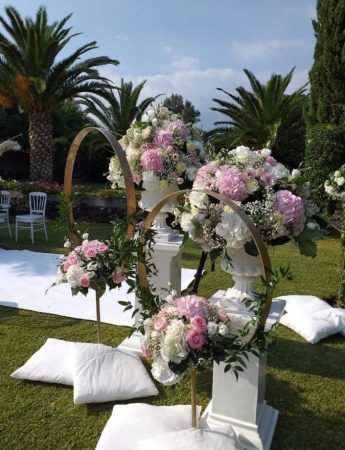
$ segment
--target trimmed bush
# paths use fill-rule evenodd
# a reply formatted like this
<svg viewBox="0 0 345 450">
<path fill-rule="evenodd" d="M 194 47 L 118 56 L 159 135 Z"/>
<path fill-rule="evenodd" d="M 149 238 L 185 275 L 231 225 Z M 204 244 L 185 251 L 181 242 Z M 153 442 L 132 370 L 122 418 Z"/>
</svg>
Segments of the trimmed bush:
<svg viewBox="0 0 345 450">
<path fill-rule="evenodd" d="M 324 207 L 327 203 L 328 197 L 324 190 L 324 183 L 330 172 L 336 170 L 341 164 L 344 157 L 344 132 L 334 125 L 328 124 L 323 125 L 314 125 L 308 130 L 307 135 L 305 161 L 306 170 L 311 186 L 312 197 L 319 206 Z"/>
</svg>

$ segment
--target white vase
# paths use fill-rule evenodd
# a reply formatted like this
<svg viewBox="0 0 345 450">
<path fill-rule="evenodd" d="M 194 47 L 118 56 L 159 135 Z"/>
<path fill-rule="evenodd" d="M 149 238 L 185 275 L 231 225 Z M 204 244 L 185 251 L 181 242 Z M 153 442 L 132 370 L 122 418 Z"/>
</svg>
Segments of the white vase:
<svg viewBox="0 0 345 450">
<path fill-rule="evenodd" d="M 246 298 L 253 298 L 253 285 L 257 276 L 263 275 L 261 260 L 259 256 L 250 256 L 245 250 L 244 246 L 237 248 L 227 249 L 227 252 L 232 261 L 232 267 L 229 267 L 226 271 L 231 274 L 234 281 L 234 286 L 226 291 L 226 299 L 223 304 L 224 307 L 234 308 L 241 310 L 247 310 L 245 306 L 240 302 Z"/>
<path fill-rule="evenodd" d="M 171 212 L 176 203 L 176 199 L 173 199 L 163 206 L 153 223 L 153 228 L 157 232 L 155 240 L 159 242 L 168 242 L 174 240 L 178 233 L 169 226 L 167 225 L 166 220 L 168 216 L 168 212 Z M 150 212 L 156 205 L 160 201 L 166 196 L 179 190 L 178 184 L 169 184 L 163 191 L 158 183 L 146 188 L 141 194 L 141 198 L 139 202 L 139 206 L 146 211 Z"/>
</svg>

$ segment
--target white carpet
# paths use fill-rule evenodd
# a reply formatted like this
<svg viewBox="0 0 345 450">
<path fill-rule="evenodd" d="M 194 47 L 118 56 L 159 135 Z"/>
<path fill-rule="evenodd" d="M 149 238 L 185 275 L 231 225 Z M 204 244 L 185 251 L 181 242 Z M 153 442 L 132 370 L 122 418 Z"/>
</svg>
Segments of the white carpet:
<svg viewBox="0 0 345 450">
<path fill-rule="evenodd" d="M 80 294 L 72 297 L 70 288 L 68 284 L 61 284 L 50 289 L 45 296 L 45 292 L 54 282 L 56 277 L 59 255 L 53 254 L 33 252 L 25 250 L 21 251 L 7 251 L 0 248 L 0 305 L 76 318 L 90 320 L 95 320 L 95 298 L 93 290 L 86 298 Z M 127 294 L 128 285 L 123 285 L 121 289 L 115 289 L 110 292 L 108 290 L 101 299 L 101 321 L 105 323 L 129 326 L 133 325 L 132 310 L 123 313 L 123 308 L 116 300 L 127 300 L 134 301 L 134 294 Z M 182 269 L 182 289 L 186 289 L 193 280 L 195 271 L 191 269 Z"/>
</svg>

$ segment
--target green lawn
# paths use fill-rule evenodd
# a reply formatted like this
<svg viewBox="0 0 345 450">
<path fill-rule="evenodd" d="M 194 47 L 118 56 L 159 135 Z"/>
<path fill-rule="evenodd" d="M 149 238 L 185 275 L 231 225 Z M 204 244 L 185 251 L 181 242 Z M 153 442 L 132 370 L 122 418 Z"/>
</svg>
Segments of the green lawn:
<svg viewBox="0 0 345 450">
<path fill-rule="evenodd" d="M 9 377 L 10 373 L 22 364 L 50 337 L 86 342 L 95 340 L 95 324 L 91 322 L 1 307 L 0 309 L 0 450 L 88 450 L 94 449 L 102 429 L 110 415 L 113 403 L 94 405 L 74 405 L 72 388 L 62 386 L 14 380 Z M 269 355 L 266 398 L 269 404 L 278 409 L 280 413 L 272 450 L 334 450 L 343 448 L 345 431 L 345 339 L 338 335 L 314 345 L 308 344 L 300 337 L 281 325 L 277 332 L 277 341 Z M 339 242 L 335 239 L 327 239 L 319 243 L 318 257 L 313 260 L 302 257 L 289 245 L 274 248 L 270 251 L 274 266 L 290 264 L 294 275 L 293 282 L 283 281 L 276 293 L 307 293 L 325 297 L 336 292 L 339 278 Z M 64 231 L 56 231 L 54 223 L 49 223 L 49 244 L 38 237 L 36 246 L 32 247 L 28 237 L 21 237 L 19 245 L 10 241 L 5 230 L 0 230 L 0 247 L 60 252 Z M 166 388 L 159 386 L 160 394 L 159 398 L 143 400 L 153 404 L 189 403 L 189 380 L 187 376 L 178 386 Z M 218 289 L 227 287 L 230 283 L 229 277 L 218 269 L 212 274 L 208 265 L 200 286 L 200 294 L 210 295 Z M 102 339 L 105 344 L 116 345 L 125 337 L 127 329 L 110 325 L 102 325 Z M 198 400 L 202 406 L 207 406 L 211 390 L 211 372 L 200 375 L 198 382 Z M 185 247 L 183 267 L 197 267 L 199 249 L 189 241 Z M 93 237 L 104 237 L 110 230 L 109 225 L 81 225 L 80 228 L 90 231 Z"/>
</svg>

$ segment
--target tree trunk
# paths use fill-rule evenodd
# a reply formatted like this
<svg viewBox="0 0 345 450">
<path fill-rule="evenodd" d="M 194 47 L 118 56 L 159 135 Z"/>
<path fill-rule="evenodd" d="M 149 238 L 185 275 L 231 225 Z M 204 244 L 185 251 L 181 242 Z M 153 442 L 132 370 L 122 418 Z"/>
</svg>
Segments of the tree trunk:
<svg viewBox="0 0 345 450">
<path fill-rule="evenodd" d="M 31 181 L 53 181 L 53 140 L 52 133 L 53 131 L 51 117 L 49 112 L 29 112 L 29 131 L 30 153 L 30 177 Z"/>
</svg>

